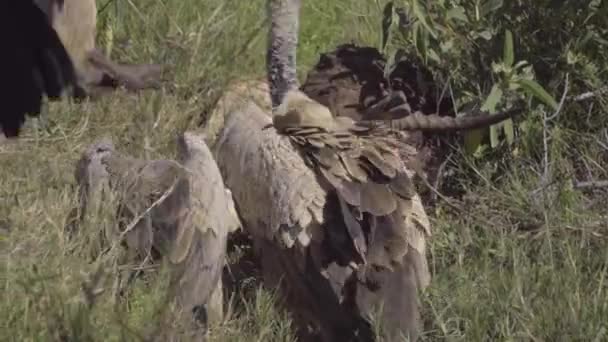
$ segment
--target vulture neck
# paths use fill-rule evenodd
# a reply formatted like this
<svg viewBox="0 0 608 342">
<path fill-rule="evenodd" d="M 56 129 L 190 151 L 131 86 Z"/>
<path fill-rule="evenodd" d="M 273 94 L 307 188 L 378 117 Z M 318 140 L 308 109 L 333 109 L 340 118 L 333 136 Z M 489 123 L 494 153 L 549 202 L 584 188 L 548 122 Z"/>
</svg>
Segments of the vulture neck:
<svg viewBox="0 0 608 342">
<path fill-rule="evenodd" d="M 279 107 L 283 108 L 285 105 L 281 106 L 285 101 L 287 93 L 292 90 L 297 90 L 299 86 L 296 73 L 296 52 L 298 39 L 299 23 L 299 13 L 301 5 L 301 0 L 268 0 L 267 5 L 267 10 L 270 17 L 271 25 L 269 35 L 266 63 L 273 113 L 280 112 Z"/>
</svg>

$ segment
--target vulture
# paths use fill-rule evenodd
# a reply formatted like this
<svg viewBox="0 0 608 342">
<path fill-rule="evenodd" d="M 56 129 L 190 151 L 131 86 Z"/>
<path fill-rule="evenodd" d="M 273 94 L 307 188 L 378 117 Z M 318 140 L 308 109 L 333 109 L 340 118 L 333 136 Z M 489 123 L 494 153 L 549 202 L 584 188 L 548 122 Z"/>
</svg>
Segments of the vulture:
<svg viewBox="0 0 608 342">
<path fill-rule="evenodd" d="M 87 95 L 93 96 L 101 94 L 118 87 L 123 87 L 128 90 L 135 91 L 157 87 L 160 80 L 161 66 L 156 64 L 127 65 L 116 63 L 96 48 L 96 41 L 97 8 L 95 0 L 35 0 L 37 4 L 46 14 L 67 50 L 76 68 L 79 84 Z"/>
<path fill-rule="evenodd" d="M 453 145 L 458 143 L 459 137 L 458 131 L 485 127 L 496 123 L 521 112 L 518 107 L 493 115 L 463 115 L 455 116 L 454 109 L 455 105 L 449 96 L 442 96 L 442 90 L 433 78 L 432 72 L 420 62 L 410 58 L 400 60 L 391 66 L 389 74 L 384 75 L 389 62 L 377 48 L 349 43 L 340 45 L 333 50 L 321 54 L 317 64 L 309 71 L 303 84 L 300 89 L 312 99 L 328 107 L 334 116 L 346 116 L 356 120 L 374 120 L 384 116 L 390 119 L 398 110 L 406 117 L 392 121 L 393 127 L 408 129 L 408 142 L 416 147 L 418 160 L 429 183 L 436 184 L 437 178 Z M 422 191 L 423 200 L 428 199 L 429 191 Z"/>
<path fill-rule="evenodd" d="M 298 37 L 300 0 L 269 0 L 269 11 L 271 26 L 267 59 L 268 80 L 272 110 L 272 125 L 276 132 L 286 138 L 318 180 L 319 186 L 326 191 L 320 227 L 324 236 L 318 246 L 311 246 L 304 260 L 303 271 L 317 270 L 318 274 L 295 275 L 293 266 L 283 264 L 285 274 L 293 273 L 293 278 L 286 281 L 289 285 L 309 292 L 306 301 L 316 301 L 312 316 L 321 320 L 321 336 L 326 341 L 353 340 L 369 341 L 375 339 L 371 319 L 375 310 L 380 310 L 379 321 L 386 329 L 385 340 L 396 340 L 406 337 L 414 341 L 418 334 L 418 318 L 417 290 L 427 286 L 430 279 L 425 253 L 426 238 L 430 235 L 430 225 L 417 193 L 413 180 L 414 174 L 399 153 L 409 149 L 412 156 L 416 152 L 398 139 L 399 135 L 387 127 L 355 120 L 345 116 L 334 116 L 329 108 L 315 101 L 300 91 L 296 75 L 296 52 Z M 311 235 L 311 240 L 319 239 Z"/>
<path fill-rule="evenodd" d="M 251 235 L 256 253 L 260 260 L 265 286 L 278 290 L 281 300 L 290 311 L 301 339 L 316 341 L 374 341 L 376 337 L 375 321 L 380 323 L 382 341 L 401 341 L 404 336 L 416 341 L 420 331 L 418 293 L 429 285 L 431 277 L 426 258 L 426 241 L 431 235 L 431 226 L 414 184 L 416 148 L 407 143 L 407 132 L 398 131 L 374 120 L 354 120 L 347 116 L 338 116 L 300 91 L 296 75 L 296 55 L 300 0 L 267 0 L 270 25 L 267 54 L 267 80 L 238 82 L 227 89 L 206 119 L 206 135 L 227 187 L 231 190 L 243 226 Z M 383 119 L 380 112 L 374 118 Z"/>
<path fill-rule="evenodd" d="M 63 44 L 42 10 L 31 0 L 7 0 L 0 12 L 0 31 L 2 35 L 3 51 L 0 55 L 0 64 L 2 76 L 2 98 L 0 112 L 0 127 L 7 138 L 13 138 L 18 136 L 25 121 L 26 115 L 39 116 L 44 95 L 53 100 L 58 99 L 67 88 L 75 85 L 76 75 L 74 66 Z"/>
<path fill-rule="evenodd" d="M 409 60 L 401 60 L 395 64 L 389 75 L 385 76 L 384 72 L 387 62 L 380 52 L 375 48 L 348 44 L 339 45 L 334 51 L 321 54 L 319 61 L 313 70 L 309 71 L 305 83 L 299 88 L 309 97 L 329 108 L 334 116 L 346 116 L 356 120 L 393 120 L 391 127 L 400 130 L 434 133 L 476 129 L 489 126 L 505 120 L 523 111 L 523 107 L 519 105 L 493 115 L 464 115 L 453 117 L 452 108 L 454 104 L 449 99 L 443 98 L 438 104 L 436 98 L 439 92 L 428 69 Z"/>
<path fill-rule="evenodd" d="M 95 47 L 97 10 L 95 0 L 7 0 L 0 15 L 4 46 L 0 61 L 3 70 L 2 95 L 2 111 L 0 115 L 0 128 L 5 136 L 10 138 L 18 136 L 27 116 L 39 116 L 44 94 L 51 100 L 56 100 L 71 87 L 74 98 L 81 99 L 88 95 L 96 95 L 120 86 L 133 91 L 156 87 L 160 81 L 161 66 L 156 64 L 124 65 L 113 62 Z"/>
<path fill-rule="evenodd" d="M 131 157 L 116 150 L 111 140 L 104 138 L 89 146 L 77 163 L 75 175 L 80 189 L 80 204 L 72 230 L 88 220 L 100 217 L 100 210 L 106 206 L 117 214 L 118 222 L 116 227 L 109 226 L 102 233 L 103 241 L 111 246 L 118 241 L 123 241 L 127 248 L 128 261 L 136 265 L 144 264 L 148 258 L 155 262 L 160 261 L 160 257 L 167 257 L 171 269 L 171 275 L 168 292 L 165 298 L 169 308 L 171 303 L 176 304 L 175 310 L 164 310 L 162 320 L 172 326 L 172 320 L 178 320 L 176 329 L 166 329 L 166 325 L 161 324 L 153 330 L 154 341 L 166 341 L 178 336 L 193 339 L 204 335 L 207 324 L 221 321 L 223 314 L 222 273 L 226 257 L 227 234 L 239 228 L 240 224 L 230 192 L 226 190 L 216 163 L 202 136 L 192 132 L 184 132 L 177 140 L 177 158 L 148 160 Z M 134 273 L 130 268 L 121 274 L 126 280 Z M 100 225 L 88 223 L 94 228 Z"/>
</svg>

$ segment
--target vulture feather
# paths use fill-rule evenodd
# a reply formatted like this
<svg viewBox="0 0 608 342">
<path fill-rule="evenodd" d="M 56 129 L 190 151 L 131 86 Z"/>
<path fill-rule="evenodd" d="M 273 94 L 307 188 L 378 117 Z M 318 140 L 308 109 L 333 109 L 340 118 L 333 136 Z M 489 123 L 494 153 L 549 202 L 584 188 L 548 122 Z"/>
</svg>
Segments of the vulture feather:
<svg viewBox="0 0 608 342">
<path fill-rule="evenodd" d="M 5 137 L 18 137 L 27 115 L 38 116 L 41 110 L 43 95 L 47 95 L 49 99 L 56 99 L 60 97 L 65 89 L 75 84 L 76 78 L 73 64 L 61 41 L 42 10 L 31 0 L 7 0 L 0 12 L 0 31 L 2 35 L 3 50 L 0 56 L 0 64 L 2 77 L 0 125 Z"/>
<path fill-rule="evenodd" d="M 117 211 L 121 224 L 105 233 L 110 242 L 124 234 L 129 253 L 140 263 L 152 254 L 166 256 L 170 262 L 172 274 L 167 299 L 176 301 L 179 317 L 183 319 L 181 323 L 194 325 L 184 331 L 164 331 L 164 325 L 155 340 L 172 340 L 164 334 L 199 334 L 205 331 L 197 328 L 202 323 L 219 321 L 223 314 L 221 275 L 225 261 L 227 234 L 241 226 L 230 193 L 226 190 L 216 163 L 202 136 L 193 132 L 185 132 L 178 138 L 178 160 L 161 159 L 145 160 L 131 157 L 116 151 L 110 139 L 101 140 L 89 147 L 82 156 L 76 167 L 76 178 L 81 187 L 81 220 L 91 211 L 95 212 L 101 203 L 108 204 Z M 171 318 L 171 312 L 167 310 L 165 318 Z"/>
<path fill-rule="evenodd" d="M 373 336 L 363 322 L 368 319 L 374 306 L 383 305 L 388 308 L 382 317 L 388 331 L 385 337 L 389 340 L 397 339 L 404 335 L 414 340 L 417 335 L 417 309 L 415 305 L 416 289 L 427 286 L 430 276 L 425 261 L 425 240 L 430 234 L 430 225 L 415 188 L 412 169 L 407 160 L 401 160 L 399 152 L 409 147 L 398 138 L 398 134 L 385 126 L 371 122 L 355 121 L 347 117 L 336 118 L 327 107 L 313 100 L 299 90 L 296 75 L 296 53 L 300 0 L 270 0 L 271 23 L 268 68 L 273 126 L 279 134 L 286 136 L 318 178 L 321 185 L 326 191 L 328 204 L 333 210 L 324 213 L 324 230 L 341 230 L 347 233 L 346 240 L 333 246 L 344 255 L 346 250 L 351 250 L 350 257 L 344 260 L 354 269 L 349 277 L 344 277 L 344 270 L 336 272 L 337 281 L 343 283 L 337 297 L 342 297 L 343 305 L 352 305 L 360 317 L 333 324 L 328 335 L 332 339 L 347 335 L 349 340 L 370 340 Z M 412 293 L 386 292 L 396 282 L 404 288 L 412 286 Z M 354 299 L 345 294 L 349 280 L 354 286 Z M 392 311 L 397 317 L 389 317 L 385 314 Z M 396 297 L 409 297 L 405 302 Z M 325 276 L 332 279 L 331 272 Z"/>
<path fill-rule="evenodd" d="M 430 224 L 412 181 L 414 174 L 398 150 L 412 148 L 396 138 L 396 132 L 375 122 L 358 122 L 346 117 L 335 117 L 330 110 L 299 91 L 296 76 L 296 51 L 300 0 L 267 0 L 271 25 L 267 58 L 268 82 L 237 85 L 226 92 L 210 115 L 207 127 L 217 161 L 226 183 L 231 190 L 244 225 L 252 235 L 256 251 L 260 257 L 265 284 L 271 288 L 279 288 L 299 328 L 301 339 L 309 336 L 315 341 L 374 341 L 372 318 L 377 309 L 386 329 L 384 340 L 397 341 L 403 334 L 415 340 L 419 329 L 418 291 L 426 287 L 431 279 L 426 262 L 426 240 L 430 235 Z"/>
</svg>

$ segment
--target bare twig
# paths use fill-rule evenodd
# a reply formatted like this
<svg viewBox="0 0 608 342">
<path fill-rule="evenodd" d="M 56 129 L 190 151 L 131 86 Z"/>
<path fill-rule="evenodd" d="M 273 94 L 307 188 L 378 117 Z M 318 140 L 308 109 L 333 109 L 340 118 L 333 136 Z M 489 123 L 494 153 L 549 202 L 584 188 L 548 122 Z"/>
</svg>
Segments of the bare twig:
<svg viewBox="0 0 608 342">
<path fill-rule="evenodd" d="M 596 141 L 599 146 L 608 151 L 608 129 L 604 129 L 602 130 L 603 136 L 605 141 L 602 141 L 601 138 L 596 138 Z"/>
<path fill-rule="evenodd" d="M 447 164 L 451 159 L 454 152 L 450 152 L 443 162 L 442 162 L 437 170 L 433 184 L 434 189 L 439 189 L 439 188 L 444 170 Z M 437 200 L 437 193 L 433 192 L 431 195 L 431 199 L 434 204 Z"/>
<path fill-rule="evenodd" d="M 457 201 L 449 198 L 444 195 L 436 188 L 429 182 L 427 178 L 423 176 L 425 173 L 421 166 L 417 163 L 411 163 L 409 166 L 413 168 L 415 172 L 419 175 L 424 185 L 435 194 L 439 198 L 446 202 L 447 205 L 456 210 L 459 211 L 463 208 L 453 202 Z"/>
<path fill-rule="evenodd" d="M 458 110 L 455 99 L 454 93 L 452 88 L 451 83 L 448 83 L 448 87 L 450 94 L 450 96 L 452 100 L 453 109 L 456 116 L 457 114 L 457 117 L 459 113 Z"/>
<path fill-rule="evenodd" d="M 608 93 L 608 87 L 603 87 L 595 91 L 587 92 L 574 96 L 569 97 L 568 99 L 577 102 L 583 101 L 603 94 Z"/>
<path fill-rule="evenodd" d="M 550 175 L 549 156 L 549 151 L 548 142 L 550 138 L 548 132 L 548 126 L 550 122 L 558 117 L 565 102 L 567 95 L 569 83 L 569 75 L 570 74 L 566 73 L 564 84 L 564 90 L 560 101 L 556 110 L 551 116 L 547 116 L 547 112 L 543 111 L 543 173 L 541 181 L 542 184 L 545 184 L 549 182 Z"/>
<path fill-rule="evenodd" d="M 438 114 L 440 110 L 440 106 L 442 102 L 444 97 L 449 89 L 450 81 L 450 76 L 448 76 L 448 77 L 439 96 L 436 107 L 436 111 Z"/>
<path fill-rule="evenodd" d="M 174 189 L 178 182 L 177 180 L 173 182 L 171 187 L 165 191 L 161 197 L 156 200 L 144 211 L 135 217 L 131 222 L 121 233 L 119 237 L 118 241 L 122 241 L 129 232 L 136 227 L 139 222 L 156 207 L 162 203 L 169 195 L 171 195 Z"/>
<path fill-rule="evenodd" d="M 548 142 L 549 138 L 547 130 L 548 122 L 547 118 L 547 114 L 544 110 L 542 111 L 543 117 L 542 125 L 543 129 L 543 173 L 541 181 L 542 184 L 546 184 L 548 182 L 549 172 L 549 159 Z"/>
<path fill-rule="evenodd" d="M 586 118 L 586 122 L 587 126 L 590 126 L 591 124 L 591 117 L 592 111 L 594 107 L 594 102 L 591 102 L 588 108 Z"/>
<path fill-rule="evenodd" d="M 569 75 L 567 72 L 565 76 L 564 86 L 564 90 L 562 96 L 558 105 L 558 107 L 554 113 L 554 114 L 547 118 L 547 121 L 551 121 L 558 117 L 565 102 L 567 96 L 569 85 Z"/>
<path fill-rule="evenodd" d="M 104 254 L 105 255 L 111 256 L 116 249 L 125 238 L 128 233 L 136 227 L 138 223 L 148 215 L 152 210 L 163 202 L 167 197 L 171 195 L 178 182 L 177 179 L 163 194 L 161 197 L 156 200 L 145 210 L 134 218 L 120 234 L 110 246 Z M 148 254 L 142 263 L 143 264 L 148 260 L 149 252 Z"/>
<path fill-rule="evenodd" d="M 608 186 L 608 180 L 594 180 L 590 181 L 575 181 L 573 185 L 574 188 L 579 190 L 584 189 L 594 189 L 607 188 Z"/>
<path fill-rule="evenodd" d="M 110 5 L 116 1 L 117 0 L 109 0 L 98 9 L 97 14 L 98 16 L 102 14 L 109 6 Z"/>
</svg>

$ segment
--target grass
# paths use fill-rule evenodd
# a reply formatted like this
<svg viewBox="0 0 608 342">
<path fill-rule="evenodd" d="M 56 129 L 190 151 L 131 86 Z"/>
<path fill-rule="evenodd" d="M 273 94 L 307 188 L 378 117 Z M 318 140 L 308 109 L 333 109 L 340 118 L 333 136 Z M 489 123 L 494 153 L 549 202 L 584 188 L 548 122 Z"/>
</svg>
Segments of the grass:
<svg viewBox="0 0 608 342">
<path fill-rule="evenodd" d="M 177 1 L 142 0 L 137 2 L 117 0 L 100 15 L 99 42 L 112 50 L 112 57 L 124 62 L 159 62 L 169 66 L 165 88 L 134 95 L 120 92 L 94 103 L 72 104 L 67 102 L 51 103 L 46 130 L 37 130 L 30 119 L 19 144 L 0 150 L 0 216 L 11 230 L 0 228 L 0 341 L 137 341 L 153 323 L 167 282 L 162 267 L 158 276 L 135 281 L 126 305 L 115 305 L 111 295 L 111 274 L 96 285 L 94 277 L 99 266 L 107 266 L 91 257 L 95 242 L 91 235 L 113 222 L 102 217 L 86 226 L 76 240 L 68 240 L 63 228 L 76 201 L 74 165 L 86 146 L 103 136 L 111 136 L 120 150 L 144 158 L 173 157 L 175 134 L 199 124 L 201 114 L 212 105 L 224 86 L 231 79 L 263 76 L 265 40 L 264 1 L 181 0 Z M 573 188 L 565 175 L 572 170 L 575 157 L 585 162 L 597 177 L 607 176 L 606 153 L 597 143 L 597 136 L 556 128 L 552 132 L 550 159 L 556 182 L 545 186 L 540 180 L 543 166 L 524 151 L 519 159 L 509 156 L 481 162 L 459 154 L 450 167 L 449 180 L 465 190 L 457 211 L 443 202 L 428 211 L 432 216 L 434 235 L 430 243 L 429 259 L 433 275 L 431 287 L 421 297 L 424 308 L 425 341 L 608 341 L 608 223 L 605 191 L 582 192 Z M 346 41 L 378 46 L 381 11 L 372 1 L 340 0 L 331 1 L 305 1 L 298 58 L 300 77 L 317 61 L 318 54 Z M 245 279 L 234 295 L 231 315 L 225 323 L 213 329 L 211 341 L 293 341 L 288 314 L 275 308 L 273 294 L 259 288 L 256 278 Z M 97 285 L 105 289 L 93 307 L 88 306 L 82 290 Z M 495 176 L 498 165 L 508 170 Z"/>
</svg>

